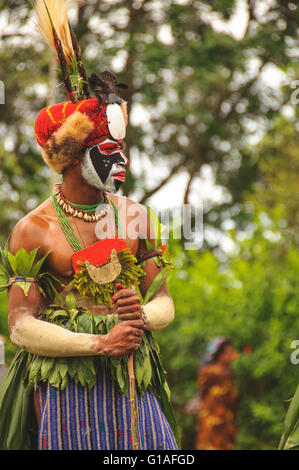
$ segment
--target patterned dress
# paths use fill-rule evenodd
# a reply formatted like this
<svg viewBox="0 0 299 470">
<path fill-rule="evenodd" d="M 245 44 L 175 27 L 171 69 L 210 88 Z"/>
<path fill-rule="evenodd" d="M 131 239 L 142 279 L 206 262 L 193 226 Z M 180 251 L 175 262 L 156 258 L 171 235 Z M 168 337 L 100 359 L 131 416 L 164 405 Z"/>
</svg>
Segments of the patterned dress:
<svg viewBox="0 0 299 470">
<path fill-rule="evenodd" d="M 90 391 L 85 387 L 70 380 L 65 390 L 61 391 L 47 383 L 39 385 L 38 392 L 38 401 L 40 416 L 40 422 L 38 432 L 38 449 L 43 450 L 132 450 L 132 446 L 130 406 L 127 396 L 119 393 L 115 385 L 104 370 L 99 370 L 96 384 Z M 138 396 L 137 401 L 138 416 L 137 421 L 137 431 L 140 450 L 174 450 L 178 448 L 172 431 L 161 409 L 159 402 L 153 393 L 146 391 L 143 396 Z"/>
<path fill-rule="evenodd" d="M 237 391 L 231 369 L 213 363 L 202 367 L 199 371 L 198 378 L 198 386 L 200 394 L 201 405 L 199 414 L 197 416 L 197 428 L 196 449 L 209 450 L 230 450 L 234 449 L 237 430 L 236 425 L 237 397 Z"/>
</svg>

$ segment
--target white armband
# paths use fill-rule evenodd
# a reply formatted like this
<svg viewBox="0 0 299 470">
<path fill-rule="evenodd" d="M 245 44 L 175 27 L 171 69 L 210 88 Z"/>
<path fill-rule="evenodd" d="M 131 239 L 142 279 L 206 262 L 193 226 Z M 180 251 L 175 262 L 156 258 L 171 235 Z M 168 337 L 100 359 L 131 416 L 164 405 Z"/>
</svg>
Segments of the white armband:
<svg viewBox="0 0 299 470">
<path fill-rule="evenodd" d="M 175 310 L 173 301 L 171 297 L 164 295 L 158 295 L 148 303 L 142 307 L 144 314 L 144 318 L 145 324 L 150 331 L 156 331 L 165 328 L 174 318 Z"/>
<path fill-rule="evenodd" d="M 87 356 L 104 354 L 104 351 L 98 351 L 95 343 L 96 335 L 81 333 L 75 333 L 56 325 L 43 321 L 37 319 L 31 315 L 27 314 L 23 314 L 16 321 L 11 331 L 11 341 L 17 346 L 27 351 L 37 355 L 53 357 L 82 356 Z"/>
</svg>

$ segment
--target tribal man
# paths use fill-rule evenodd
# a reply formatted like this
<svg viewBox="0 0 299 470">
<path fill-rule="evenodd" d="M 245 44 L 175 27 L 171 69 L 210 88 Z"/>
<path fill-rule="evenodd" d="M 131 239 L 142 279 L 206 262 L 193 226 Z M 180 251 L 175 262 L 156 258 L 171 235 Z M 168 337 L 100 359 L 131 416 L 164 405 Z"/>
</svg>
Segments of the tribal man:
<svg viewBox="0 0 299 470">
<path fill-rule="evenodd" d="M 52 196 L 21 220 L 13 230 L 8 251 L 3 253 L 2 278 L 6 276 L 6 286 L 8 290 L 8 318 L 11 340 L 19 349 L 0 388 L 0 448 L 7 449 L 118 449 L 177 449 L 175 423 L 169 401 L 169 391 L 160 360 L 158 346 L 150 332 L 167 327 L 174 317 L 174 307 L 163 274 L 169 267 L 155 244 L 146 211 L 130 199 L 114 195 L 125 179 L 128 160 L 122 151 L 127 122 L 126 103 L 120 96 L 121 87 L 110 72 L 103 72 L 100 78 L 93 74 L 88 80 L 81 60 L 79 47 L 66 19 L 67 2 L 55 0 L 35 0 L 35 7 L 41 31 L 58 53 L 64 83 L 70 100 L 43 109 L 36 119 L 35 132 L 45 162 L 63 177 L 55 186 Z M 136 216 L 134 206 L 141 217 L 138 234 L 132 237 L 128 228 Z M 65 21 L 56 21 L 58 4 Z M 31 418 L 33 408 L 36 422 Z M 75 70 L 70 70 L 75 61 Z"/>
</svg>

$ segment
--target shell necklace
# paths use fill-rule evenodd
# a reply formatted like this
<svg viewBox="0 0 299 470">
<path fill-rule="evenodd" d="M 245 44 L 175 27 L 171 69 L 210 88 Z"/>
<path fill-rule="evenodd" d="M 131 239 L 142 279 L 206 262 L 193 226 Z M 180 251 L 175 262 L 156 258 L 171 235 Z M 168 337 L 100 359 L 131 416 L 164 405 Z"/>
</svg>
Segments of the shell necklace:
<svg viewBox="0 0 299 470">
<path fill-rule="evenodd" d="M 102 201 L 92 205 L 79 205 L 72 203 L 66 199 L 61 190 L 62 183 L 56 183 L 53 190 L 53 198 L 58 206 L 62 209 L 65 214 L 82 219 L 87 222 L 96 222 L 100 220 L 108 214 L 109 210 L 109 206 L 101 210 L 97 214 L 97 210 L 101 204 L 109 204 L 110 202 L 109 196 L 105 193 Z"/>
</svg>

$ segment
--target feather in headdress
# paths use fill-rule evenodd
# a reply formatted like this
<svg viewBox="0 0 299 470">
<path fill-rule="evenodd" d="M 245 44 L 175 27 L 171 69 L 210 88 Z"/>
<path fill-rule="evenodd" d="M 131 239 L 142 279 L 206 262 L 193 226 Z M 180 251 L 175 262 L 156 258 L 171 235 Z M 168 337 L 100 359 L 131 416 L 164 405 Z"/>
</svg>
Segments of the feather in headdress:
<svg viewBox="0 0 299 470">
<path fill-rule="evenodd" d="M 74 52 L 73 47 L 67 14 L 70 7 L 78 3 L 78 0 L 30 0 L 31 3 L 36 13 L 36 25 L 39 32 L 44 38 L 48 45 L 56 52 L 56 47 L 53 35 L 53 27 L 62 45 L 62 46 L 65 57 L 69 60 L 74 56 Z"/>
<path fill-rule="evenodd" d="M 85 97 L 90 98 L 87 75 L 81 60 L 81 51 L 77 41 L 75 35 L 71 29 L 67 16 L 70 6 L 78 4 L 80 0 L 30 0 L 31 3 L 36 13 L 36 23 L 37 29 L 43 37 L 48 45 L 56 52 L 59 60 L 63 81 L 69 97 L 73 102 L 77 102 Z"/>
<path fill-rule="evenodd" d="M 126 115 L 125 102 L 120 96 L 120 90 L 127 87 L 123 84 L 118 84 L 115 76 L 107 71 L 101 72 L 101 79 L 94 73 L 88 79 L 86 71 L 82 62 L 81 51 L 76 36 L 69 23 L 67 14 L 70 7 L 78 4 L 81 0 L 29 0 L 33 7 L 36 13 L 36 24 L 38 30 L 48 44 L 57 54 L 59 60 L 63 81 L 69 97 L 71 101 L 77 102 L 85 98 L 90 98 L 89 85 L 100 103 L 105 102 L 109 104 L 119 104 L 122 108 L 125 119 L 127 119 Z"/>
</svg>

